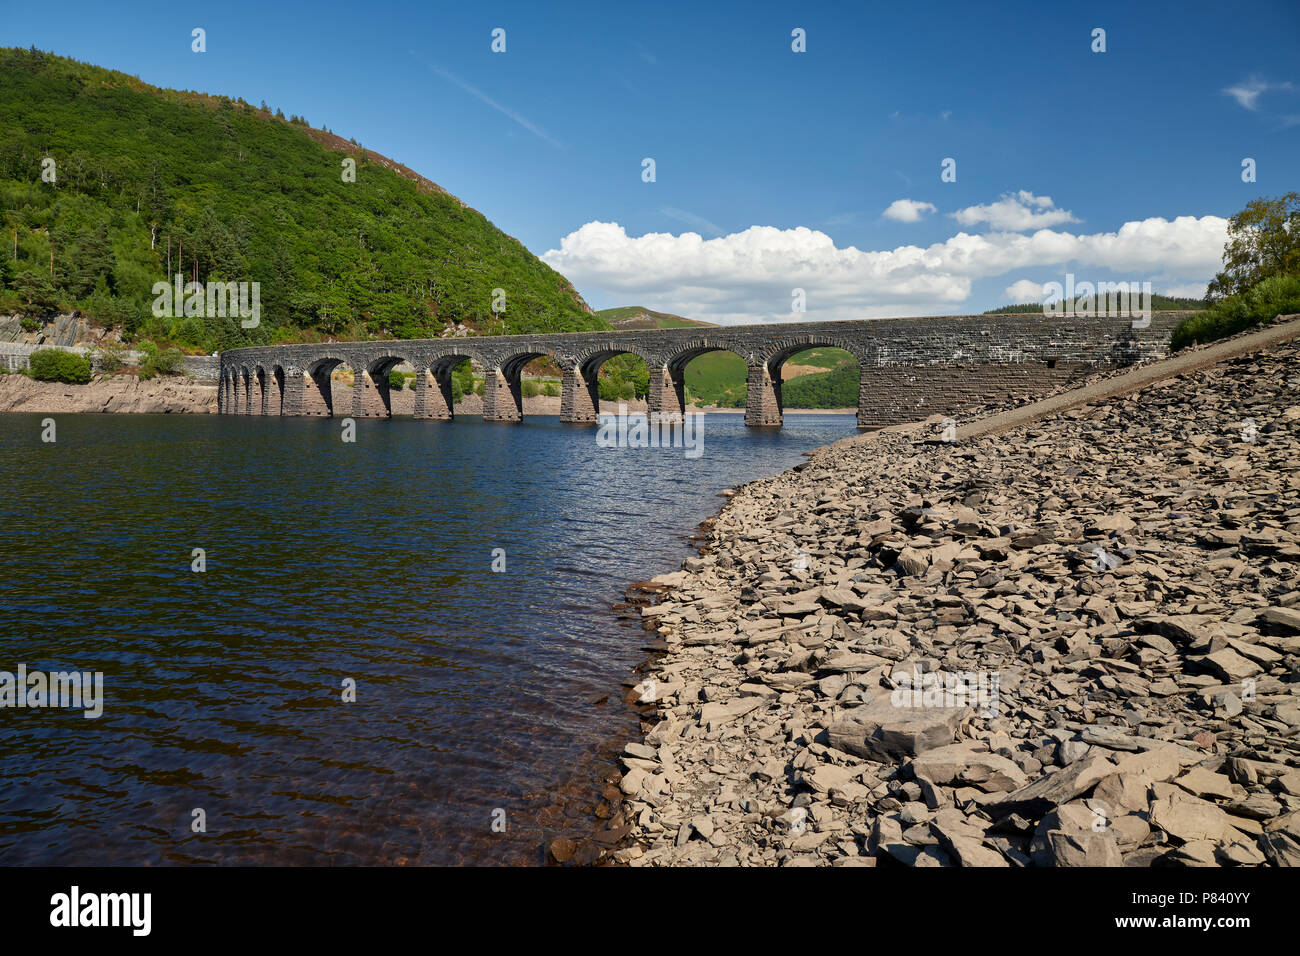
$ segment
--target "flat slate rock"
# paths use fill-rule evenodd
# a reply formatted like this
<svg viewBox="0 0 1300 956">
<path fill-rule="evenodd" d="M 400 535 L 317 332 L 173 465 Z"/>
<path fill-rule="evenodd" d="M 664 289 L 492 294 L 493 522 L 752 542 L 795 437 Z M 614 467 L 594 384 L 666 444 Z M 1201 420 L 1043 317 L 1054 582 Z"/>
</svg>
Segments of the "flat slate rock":
<svg viewBox="0 0 1300 956">
<path fill-rule="evenodd" d="M 968 707 L 896 707 L 889 696 L 883 696 L 864 706 L 850 710 L 828 728 L 829 743 L 831 747 L 859 757 L 881 760 L 916 756 L 953 742 L 959 726 L 974 712 Z"/>
</svg>

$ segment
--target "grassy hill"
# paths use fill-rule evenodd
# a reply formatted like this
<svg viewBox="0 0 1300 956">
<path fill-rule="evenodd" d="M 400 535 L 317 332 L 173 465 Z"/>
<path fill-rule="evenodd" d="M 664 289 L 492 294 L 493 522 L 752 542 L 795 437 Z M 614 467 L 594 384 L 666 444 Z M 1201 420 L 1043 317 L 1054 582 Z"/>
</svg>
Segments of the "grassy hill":
<svg viewBox="0 0 1300 956">
<path fill-rule="evenodd" d="M 206 350 L 313 338 L 432 337 L 457 321 L 480 331 L 515 333 L 607 329 L 566 280 L 473 209 L 404 166 L 278 110 L 218 95 L 159 89 L 128 75 L 33 50 L 0 49 L 0 203 L 5 255 L 0 256 L 0 310 L 36 317 L 78 308 L 97 323 L 123 326 L 129 339 L 146 338 Z M 258 281 L 261 285 L 262 325 L 246 330 L 231 318 L 153 318 L 153 283 L 168 280 L 169 271 L 200 281 Z M 492 316 L 493 289 L 506 290 L 504 315 Z M 347 159 L 355 160 L 355 181 L 344 181 Z M 54 182 L 42 178 L 53 159 Z"/>
<path fill-rule="evenodd" d="M 860 383 L 860 374 L 856 364 L 843 364 L 828 372 L 804 375 L 784 383 L 782 396 L 785 407 L 794 408 L 853 408 L 858 406 Z"/>
<path fill-rule="evenodd" d="M 717 327 L 712 323 L 690 319 L 677 315 L 634 306 L 607 309 L 596 312 L 596 316 L 615 328 L 622 331 L 695 327 Z"/>
<path fill-rule="evenodd" d="M 822 408 L 856 406 L 858 373 L 857 364 L 850 354 L 839 349 L 818 347 L 797 354 L 788 359 L 785 366 L 786 371 L 798 371 L 797 366 L 829 369 L 827 372 L 803 374 L 787 379 L 782 389 L 783 405 L 790 408 Z M 688 395 L 697 405 L 715 405 L 721 407 L 741 407 L 745 404 L 747 370 L 743 359 L 731 352 L 719 351 L 704 354 L 693 360 L 685 369 L 685 382 Z M 852 399 L 848 401 L 838 401 L 845 393 L 840 381 L 846 375 L 853 383 Z M 831 375 L 837 375 L 833 393 L 824 393 L 820 381 Z"/>
</svg>

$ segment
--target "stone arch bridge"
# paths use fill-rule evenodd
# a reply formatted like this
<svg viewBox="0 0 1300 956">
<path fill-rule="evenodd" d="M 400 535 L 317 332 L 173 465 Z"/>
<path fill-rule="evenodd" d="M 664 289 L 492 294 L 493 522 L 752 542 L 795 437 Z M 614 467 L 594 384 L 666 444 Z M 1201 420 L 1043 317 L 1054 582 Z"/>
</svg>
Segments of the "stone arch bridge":
<svg viewBox="0 0 1300 956">
<path fill-rule="evenodd" d="M 627 353 L 643 359 L 650 371 L 648 403 L 650 412 L 673 413 L 685 410 L 684 371 L 691 359 L 711 351 L 731 351 L 748 365 L 746 425 L 773 426 L 782 424 L 781 365 L 794 354 L 814 346 L 838 347 L 852 354 L 859 364 L 858 425 L 873 428 L 937 414 L 957 415 L 968 406 L 1045 391 L 1093 368 L 1123 365 L 1165 354 L 1173 326 L 1188 313 L 1153 313 L 1147 326 L 1121 317 L 1049 317 L 1039 314 L 916 318 L 629 331 L 540 334 L 256 347 L 225 351 L 220 356 L 219 412 L 228 414 L 361 417 L 391 416 L 388 373 L 403 363 L 416 369 L 415 418 L 445 422 L 453 418 L 451 372 L 466 359 L 484 376 L 483 417 L 487 421 L 518 422 L 524 417 L 520 374 L 527 363 L 542 356 L 553 360 L 562 371 L 561 420 L 595 424 L 599 407 L 597 376 L 603 361 Z M 330 373 L 343 363 L 354 369 L 354 386 L 348 401 L 335 401 Z"/>
</svg>

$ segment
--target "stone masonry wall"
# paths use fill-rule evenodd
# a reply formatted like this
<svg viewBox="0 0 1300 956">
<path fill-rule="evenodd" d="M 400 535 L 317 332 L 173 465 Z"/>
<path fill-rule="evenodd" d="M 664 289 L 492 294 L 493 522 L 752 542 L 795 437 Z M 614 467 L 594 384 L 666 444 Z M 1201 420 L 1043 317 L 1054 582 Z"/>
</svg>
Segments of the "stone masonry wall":
<svg viewBox="0 0 1300 956">
<path fill-rule="evenodd" d="M 550 356 L 565 374 L 562 406 L 573 421 L 593 419 L 591 404 L 575 391 L 589 388 L 601 360 L 617 353 L 637 354 L 650 367 L 650 410 L 680 411 L 684 368 L 691 358 L 709 351 L 730 350 L 744 359 L 749 369 L 749 425 L 780 424 L 780 365 L 793 354 L 816 345 L 843 348 L 855 356 L 863 369 L 858 423 L 867 426 L 914 418 L 918 412 L 952 414 L 1008 390 L 1026 394 L 1055 385 L 1082 369 L 1127 364 L 1165 354 L 1172 328 L 1188 313 L 1156 313 L 1142 329 L 1125 317 L 1047 317 L 1040 315 L 961 316 L 655 330 L 277 346 L 231 350 L 220 355 L 222 411 L 249 414 L 330 414 L 329 371 L 344 362 L 378 384 L 393 366 L 403 362 L 421 372 L 445 373 L 456 360 L 469 359 L 494 387 L 484 411 L 497 420 L 519 420 L 519 373 L 530 355 Z M 366 407 L 366 414 L 387 414 L 387 397 L 379 387 Z M 349 414 L 349 409 L 332 408 L 333 415 Z M 283 395 L 267 395 L 270 388 L 283 389 Z"/>
</svg>

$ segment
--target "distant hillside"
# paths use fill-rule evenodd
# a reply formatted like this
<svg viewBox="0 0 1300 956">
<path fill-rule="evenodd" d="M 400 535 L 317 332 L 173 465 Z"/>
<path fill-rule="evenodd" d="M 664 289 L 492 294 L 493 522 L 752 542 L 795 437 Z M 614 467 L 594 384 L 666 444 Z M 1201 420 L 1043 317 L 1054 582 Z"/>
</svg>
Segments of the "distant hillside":
<svg viewBox="0 0 1300 956">
<path fill-rule="evenodd" d="M 828 372 L 810 374 L 785 382 L 783 388 L 783 403 L 787 408 L 856 408 L 859 399 L 860 377 L 859 369 L 853 364 L 843 364 Z"/>
<path fill-rule="evenodd" d="M 784 380 L 783 399 L 784 407 L 843 407 L 857 403 L 842 401 L 842 382 L 846 376 L 856 382 L 858 373 L 856 361 L 850 353 L 837 348 L 817 347 L 792 355 L 781 368 Z M 688 394 L 695 403 L 702 406 L 744 407 L 747 390 L 747 370 L 744 359 L 729 351 L 716 351 L 702 354 L 689 363 L 685 370 L 685 383 Z M 833 375 L 834 390 L 822 389 L 817 383 Z M 803 385 L 810 380 L 815 384 Z"/>
<path fill-rule="evenodd" d="M 659 312 L 641 307 L 634 306 L 614 308 L 597 311 L 594 315 L 621 331 L 693 327 L 716 327 L 714 323 L 695 320 L 672 314 Z"/>
<path fill-rule="evenodd" d="M 1204 300 L 1188 298 L 1171 297 L 1154 294 L 1151 297 L 1151 310 L 1156 311 L 1176 311 L 1205 309 L 1208 305 Z M 1043 309 L 1042 301 L 1035 303 L 1013 304 L 986 311 L 984 315 L 1040 313 Z M 1092 296 L 1086 300 L 1081 297 L 1075 300 L 1075 307 L 1092 304 Z"/>
<path fill-rule="evenodd" d="M 0 257 L 0 313 L 18 312 L 35 317 L 78 308 L 97 323 L 122 325 L 130 336 L 207 350 L 302 339 L 436 336 L 456 322 L 486 333 L 607 329 L 566 280 L 472 208 L 402 165 L 277 110 L 222 96 L 160 89 L 125 74 L 32 50 L 0 49 L 0 206 L 6 255 Z M 229 318 L 154 318 L 152 285 L 179 271 L 189 280 L 261 283 L 261 326 L 246 330 Z M 505 291 L 504 315 L 493 317 L 494 288 Z M 355 160 L 355 181 L 344 181 L 348 159 Z M 55 182 L 42 178 L 52 159 Z"/>
</svg>

